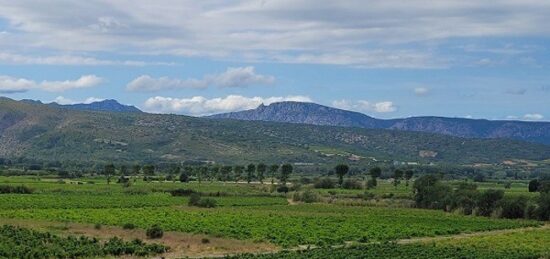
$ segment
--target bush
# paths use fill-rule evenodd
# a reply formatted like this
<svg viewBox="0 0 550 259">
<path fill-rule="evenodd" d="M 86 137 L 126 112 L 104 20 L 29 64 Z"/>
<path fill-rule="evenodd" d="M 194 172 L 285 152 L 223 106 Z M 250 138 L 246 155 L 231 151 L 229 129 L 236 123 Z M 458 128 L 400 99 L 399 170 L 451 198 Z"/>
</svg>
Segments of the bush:
<svg viewBox="0 0 550 259">
<path fill-rule="evenodd" d="M 101 224 L 95 224 L 94 227 L 94 229 L 99 230 L 103 227 L 102 226 Z"/>
<path fill-rule="evenodd" d="M 276 190 L 277 190 L 278 193 L 288 193 L 289 189 L 286 185 L 280 185 L 282 186 L 278 186 Z"/>
<path fill-rule="evenodd" d="M 204 199 L 200 199 L 199 203 L 197 205 L 198 207 L 205 208 L 213 208 L 217 207 L 217 201 L 211 198 L 202 198 Z"/>
<path fill-rule="evenodd" d="M 217 201 L 211 198 L 201 198 L 199 194 L 198 193 L 194 193 L 192 194 L 191 195 L 188 204 L 190 206 L 194 206 L 204 208 L 212 208 L 217 207 Z"/>
<path fill-rule="evenodd" d="M 505 198 L 499 201 L 498 205 L 501 209 L 501 217 L 510 219 L 514 219 L 523 218 L 526 216 L 527 200 L 525 197 L 519 196 L 520 197 L 506 198 Z"/>
<path fill-rule="evenodd" d="M 363 187 L 361 182 L 354 180 L 347 180 L 343 182 L 342 187 L 345 189 L 362 189 Z"/>
<path fill-rule="evenodd" d="M 0 194 L 6 194 L 10 193 L 19 194 L 29 194 L 33 193 L 33 190 L 30 188 L 26 186 L 20 185 L 22 186 L 15 186 L 5 185 L 1 185 L 0 188 Z"/>
<path fill-rule="evenodd" d="M 207 238 L 202 238 L 201 241 L 202 244 L 206 244 L 210 243 L 210 240 Z"/>
<path fill-rule="evenodd" d="M 371 178 L 367 181 L 366 186 L 367 184 L 366 188 L 369 189 L 375 188 L 377 186 L 377 182 L 376 178 Z"/>
<path fill-rule="evenodd" d="M 176 190 L 171 190 L 170 193 L 173 196 L 189 196 L 193 194 L 196 194 L 197 192 L 191 189 L 174 189 Z"/>
<path fill-rule="evenodd" d="M 307 190 L 303 192 L 295 192 L 293 196 L 293 200 L 296 201 L 300 201 L 306 203 L 310 203 L 317 202 L 320 200 L 318 194 L 315 192 L 311 190 Z"/>
<path fill-rule="evenodd" d="M 131 223 L 127 223 L 123 225 L 123 229 L 129 230 L 134 229 L 137 227 L 133 224 Z"/>
<path fill-rule="evenodd" d="M 314 184 L 314 188 L 319 189 L 331 189 L 335 187 L 335 185 L 334 181 L 329 178 L 324 178 L 317 180 Z"/>
<path fill-rule="evenodd" d="M 188 204 L 190 206 L 198 206 L 199 203 L 201 198 L 199 193 L 194 193 L 190 195 L 190 198 Z"/>
<path fill-rule="evenodd" d="M 152 227 L 146 230 L 146 236 L 151 239 L 153 239 L 162 238 L 164 233 L 163 232 L 162 228 L 159 228 L 161 227 L 157 225 L 153 225 Z"/>
</svg>

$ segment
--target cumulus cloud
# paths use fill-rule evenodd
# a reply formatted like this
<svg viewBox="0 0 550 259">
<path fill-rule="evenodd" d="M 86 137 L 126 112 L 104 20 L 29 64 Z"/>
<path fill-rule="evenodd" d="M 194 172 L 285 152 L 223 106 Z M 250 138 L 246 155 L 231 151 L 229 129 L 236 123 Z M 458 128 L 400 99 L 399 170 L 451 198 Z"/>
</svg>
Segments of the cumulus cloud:
<svg viewBox="0 0 550 259">
<path fill-rule="evenodd" d="M 506 116 L 506 119 L 509 120 L 520 120 L 535 121 L 539 121 L 544 119 L 544 117 L 542 114 L 536 113 L 529 113 L 522 116 L 518 116 L 512 115 Z"/>
<path fill-rule="evenodd" d="M 250 66 L 245 67 L 230 67 L 224 72 L 219 74 L 207 75 L 200 79 L 196 79 L 192 78 L 188 79 L 178 79 L 165 77 L 155 78 L 148 75 L 142 75 L 131 81 L 126 87 L 127 90 L 132 91 L 150 91 L 169 90 L 191 88 L 206 88 L 212 85 L 223 87 L 244 87 L 252 85 L 263 85 L 272 84 L 276 81 L 274 76 L 257 74 L 254 67 Z"/>
<path fill-rule="evenodd" d="M 72 89 L 85 88 L 92 87 L 98 85 L 103 82 L 102 78 L 95 75 L 86 75 L 82 76 L 76 80 L 54 81 L 49 81 L 45 80 L 40 82 L 35 82 L 35 81 L 23 78 L 17 78 L 9 76 L 4 76 L 0 75 L 0 93 L 17 93 L 26 92 L 32 89 L 38 89 L 53 92 L 59 92 Z"/>
<path fill-rule="evenodd" d="M 277 102 L 288 101 L 310 102 L 312 101 L 309 97 L 305 96 L 268 97 L 247 97 L 239 95 L 230 95 L 222 98 L 213 98 L 209 99 L 202 96 L 197 96 L 189 98 L 175 98 L 158 96 L 147 99 L 144 104 L 144 110 L 151 112 L 162 113 L 171 113 L 184 114 L 198 116 L 220 113 L 244 110 L 253 109 L 257 107 L 262 103 L 266 105 Z"/>
<path fill-rule="evenodd" d="M 68 98 L 61 96 L 57 96 L 52 102 L 62 105 L 75 104 L 79 103 L 88 104 L 105 100 L 105 99 L 93 97 L 89 97 L 84 100 L 79 101 Z"/>
<path fill-rule="evenodd" d="M 414 89 L 414 91 L 415 95 L 420 96 L 425 96 L 429 94 L 430 90 L 429 88 L 423 87 L 418 87 Z"/>
<path fill-rule="evenodd" d="M 525 114 L 523 117 L 524 120 L 540 120 L 544 119 L 544 116 L 542 114 L 536 113 L 528 113 L 530 114 Z"/>
<path fill-rule="evenodd" d="M 355 101 L 355 102 L 347 100 L 336 100 L 331 103 L 334 107 L 342 109 L 368 113 L 373 112 L 382 113 L 386 113 L 393 112 L 397 110 L 397 106 L 391 101 L 371 102 L 364 100 Z"/>
</svg>

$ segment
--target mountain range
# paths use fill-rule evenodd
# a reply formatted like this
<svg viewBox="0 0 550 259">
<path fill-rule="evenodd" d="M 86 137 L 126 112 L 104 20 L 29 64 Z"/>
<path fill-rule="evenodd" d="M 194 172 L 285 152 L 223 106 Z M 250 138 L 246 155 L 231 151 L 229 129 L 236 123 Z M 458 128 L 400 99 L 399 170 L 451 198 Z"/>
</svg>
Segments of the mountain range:
<svg viewBox="0 0 550 259">
<path fill-rule="evenodd" d="M 230 119 L 254 121 L 267 121 L 336 126 L 365 128 L 372 129 L 386 129 L 435 133 L 468 138 L 506 138 L 540 143 L 550 145 L 550 122 L 501 121 L 496 121 L 476 119 L 434 117 L 414 117 L 399 119 L 391 119 L 387 120 L 374 118 L 361 113 L 329 107 L 313 103 L 295 102 L 281 102 L 268 105 L 261 105 L 255 109 L 237 112 L 219 114 L 208 116 L 208 118 L 221 119 Z"/>
<path fill-rule="evenodd" d="M 550 158 L 550 146 L 541 144 L 505 139 L 470 139 L 430 133 L 353 127 L 342 127 L 259 121 L 226 120 L 163 114 L 152 114 L 140 112 L 112 112 L 68 109 L 54 105 L 0 98 L 0 158 L 18 159 L 18 161 L 60 161 L 65 164 L 94 165 L 105 163 L 173 163 L 187 161 L 206 161 L 229 164 L 244 164 L 252 162 L 279 163 L 283 162 L 324 164 L 331 165 L 343 161 L 351 163 L 366 164 L 377 161 L 407 161 L 421 163 L 445 163 L 462 164 L 485 163 L 502 163 L 513 160 L 541 161 Z"/>
<path fill-rule="evenodd" d="M 107 99 L 105 100 L 97 101 L 89 103 L 64 104 L 59 104 L 55 102 L 49 103 L 46 104 L 47 105 L 62 108 L 75 110 L 90 111 L 96 111 L 119 112 L 143 112 L 134 106 L 121 104 L 117 101 L 112 99 Z M 38 104 L 45 104 L 41 102 L 41 101 L 25 99 L 23 102 Z"/>
</svg>

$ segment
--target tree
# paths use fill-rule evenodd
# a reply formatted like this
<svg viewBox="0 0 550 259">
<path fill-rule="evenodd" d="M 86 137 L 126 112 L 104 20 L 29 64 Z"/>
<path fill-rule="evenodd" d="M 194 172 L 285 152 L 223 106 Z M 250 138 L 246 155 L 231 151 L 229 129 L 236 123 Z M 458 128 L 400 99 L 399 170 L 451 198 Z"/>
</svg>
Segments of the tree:
<svg viewBox="0 0 550 259">
<path fill-rule="evenodd" d="M 367 188 L 369 189 L 373 188 L 377 186 L 377 181 L 376 179 L 381 176 L 382 171 L 380 167 L 374 167 L 369 170 L 369 175 L 370 173 L 371 178 L 368 182 L 367 180 Z"/>
<path fill-rule="evenodd" d="M 280 180 L 283 185 L 286 185 L 286 183 L 289 177 L 292 173 L 293 172 L 293 168 L 292 165 L 287 163 L 287 164 L 282 165 L 281 169 Z"/>
<path fill-rule="evenodd" d="M 406 170 L 405 172 L 405 176 L 404 176 L 406 180 L 406 186 L 409 186 L 409 182 L 412 177 L 414 173 L 414 171 L 409 169 L 410 170 Z"/>
<path fill-rule="evenodd" d="M 135 175 L 136 175 L 140 174 L 141 168 L 141 166 L 139 165 L 134 165 L 132 168 L 132 174 Z"/>
<path fill-rule="evenodd" d="M 381 168 L 379 167 L 374 167 L 369 170 L 369 175 L 370 173 L 371 177 L 376 178 L 380 177 L 382 172 Z"/>
<path fill-rule="evenodd" d="M 269 167 L 269 174 L 271 178 L 271 185 L 275 184 L 274 183 L 275 176 L 277 173 L 279 169 L 279 165 L 275 164 L 274 164 Z"/>
<path fill-rule="evenodd" d="M 259 163 L 257 166 L 256 170 L 257 174 L 257 177 L 261 184 L 263 184 L 263 181 L 266 170 L 267 170 L 267 166 L 263 163 Z"/>
<path fill-rule="evenodd" d="M 403 176 L 404 172 L 402 170 L 398 169 L 397 168 L 394 172 L 393 179 L 394 177 L 394 186 L 397 187 L 397 186 L 400 182 L 400 180 Z"/>
<path fill-rule="evenodd" d="M 238 166 L 234 166 L 233 170 L 234 178 L 235 182 L 238 182 L 242 177 L 243 172 L 244 170 L 244 166 L 242 166 L 236 165 Z"/>
<path fill-rule="evenodd" d="M 253 164 L 249 164 L 246 169 L 247 175 L 247 182 L 249 185 L 252 180 L 253 180 L 255 172 L 256 172 L 256 166 Z"/>
<path fill-rule="evenodd" d="M 110 176 L 108 175 L 113 175 L 115 174 L 115 170 L 116 170 L 114 165 L 112 164 L 106 164 L 104 168 L 104 173 L 103 171 L 104 175 Z"/>
<path fill-rule="evenodd" d="M 179 176 L 179 181 L 182 182 L 188 182 L 189 180 L 189 175 L 187 171 L 185 169 Z"/>
<path fill-rule="evenodd" d="M 107 177 L 107 183 L 110 184 L 111 180 L 111 176 L 115 174 L 115 170 L 116 170 L 114 165 L 112 164 L 107 164 L 109 165 L 105 165 L 104 170 L 104 175 L 108 176 Z"/>
<path fill-rule="evenodd" d="M 144 175 L 151 176 L 155 175 L 155 167 L 156 166 L 148 164 L 150 165 L 146 165 L 142 167 Z"/>
<path fill-rule="evenodd" d="M 128 174 L 128 169 L 126 165 L 122 165 L 120 168 L 120 175 L 125 176 L 129 175 Z"/>
<path fill-rule="evenodd" d="M 220 177 L 223 182 L 230 180 L 231 176 L 232 168 L 231 166 L 223 166 L 220 171 Z"/>
<path fill-rule="evenodd" d="M 498 201 L 500 201 L 504 196 L 504 191 L 502 190 L 496 190 L 491 189 L 484 191 L 479 197 L 478 202 L 477 200 L 478 215 L 483 216 L 490 216 L 494 210 Z"/>
<path fill-rule="evenodd" d="M 540 184 L 539 180 L 538 179 L 534 179 L 530 181 L 528 187 L 529 192 L 537 192 L 539 188 Z"/>
<path fill-rule="evenodd" d="M 220 167 L 218 166 L 214 166 L 210 168 L 210 180 L 213 181 L 218 178 L 219 178 L 220 171 Z"/>
<path fill-rule="evenodd" d="M 447 185 L 440 182 L 438 177 L 434 175 L 424 175 L 416 180 L 413 185 L 414 199 L 417 207 L 423 208 L 438 209 L 442 209 L 446 207 L 445 199 L 448 193 L 451 193 L 452 189 Z"/>
<path fill-rule="evenodd" d="M 342 186 L 343 182 L 343 180 L 344 176 L 348 173 L 349 169 L 349 166 L 344 164 L 340 164 L 335 167 L 335 172 L 337 175 L 339 179 L 339 185 Z"/>
</svg>

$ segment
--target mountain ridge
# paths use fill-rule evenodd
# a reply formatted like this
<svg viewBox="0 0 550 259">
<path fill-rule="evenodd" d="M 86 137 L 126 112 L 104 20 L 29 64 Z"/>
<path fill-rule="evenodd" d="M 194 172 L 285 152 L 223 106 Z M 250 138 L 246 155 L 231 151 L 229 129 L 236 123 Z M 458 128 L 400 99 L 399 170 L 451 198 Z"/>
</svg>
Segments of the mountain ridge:
<svg viewBox="0 0 550 259">
<path fill-rule="evenodd" d="M 434 116 L 424 116 L 385 120 L 371 117 L 362 113 L 335 108 L 313 103 L 291 102 L 277 102 L 266 106 L 262 104 L 258 108 L 244 111 L 218 114 L 207 116 L 207 118 L 218 119 L 254 120 L 296 123 L 350 127 L 355 127 L 375 129 L 390 129 L 406 131 L 416 131 L 442 134 L 460 137 L 473 138 L 506 138 L 540 143 L 550 145 L 550 122 L 537 122 L 494 120 L 440 117 Z"/>
<path fill-rule="evenodd" d="M 41 101 L 37 100 L 24 99 L 20 101 L 30 103 L 41 104 L 63 108 L 68 109 L 78 110 L 85 111 L 95 111 L 118 112 L 143 112 L 135 106 L 129 105 L 125 105 L 120 103 L 116 100 L 112 99 L 107 99 L 99 101 L 88 103 L 61 104 L 56 102 L 46 103 L 42 103 Z"/>
<path fill-rule="evenodd" d="M 108 162 L 127 163 L 145 162 L 154 163 L 192 161 L 212 161 L 217 163 L 244 164 L 252 162 L 277 163 L 283 162 L 332 164 L 343 161 L 358 163 L 368 163 L 379 160 L 388 161 L 412 161 L 422 163 L 434 162 L 467 164 L 476 163 L 500 163 L 512 159 L 541 160 L 550 158 L 550 146 L 505 139 L 468 139 L 429 133 L 347 127 L 323 126 L 289 123 L 253 121 L 223 120 L 164 114 L 106 112 L 72 110 L 48 105 L 16 101 L 6 98 L 0 98 L 0 157 L 33 161 L 61 161 L 71 163 L 95 165 Z"/>
</svg>

